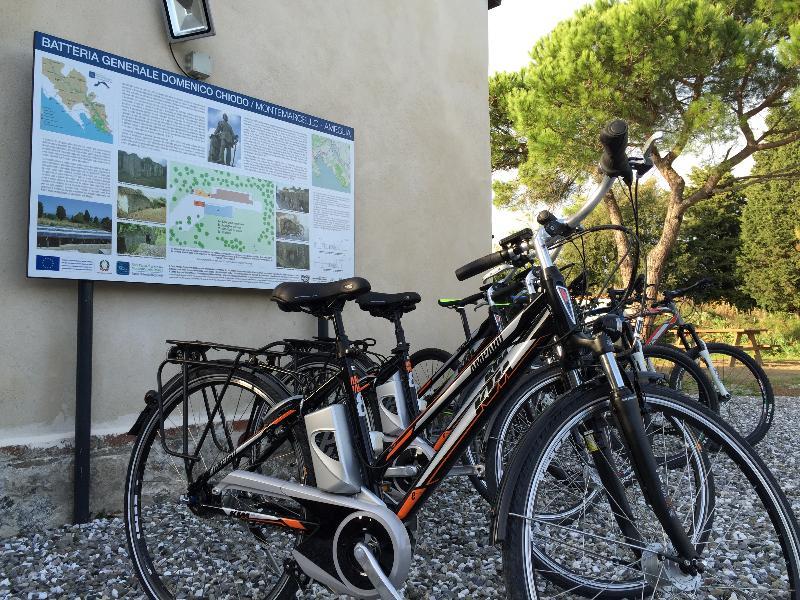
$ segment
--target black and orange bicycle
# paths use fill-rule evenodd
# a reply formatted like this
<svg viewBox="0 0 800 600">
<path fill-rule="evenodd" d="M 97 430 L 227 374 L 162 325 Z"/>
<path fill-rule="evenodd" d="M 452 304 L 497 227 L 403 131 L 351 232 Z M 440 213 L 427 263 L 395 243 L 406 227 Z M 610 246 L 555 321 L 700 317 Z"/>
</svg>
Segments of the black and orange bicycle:
<svg viewBox="0 0 800 600">
<path fill-rule="evenodd" d="M 202 342 L 175 342 L 159 371 L 159 382 L 171 367 L 180 372 L 146 397 L 148 404 L 132 430 L 137 436 L 126 481 L 125 514 L 129 549 L 135 570 L 149 597 L 291 598 L 312 579 L 336 592 L 362 598 L 400 598 L 413 555 L 417 516 L 483 424 L 501 408 L 534 356 L 558 342 L 563 369 L 595 374 L 549 405 L 520 443 L 505 473 L 493 519 L 493 539 L 503 544 L 506 589 L 510 599 L 575 594 L 591 597 L 728 597 L 746 587 L 748 598 L 798 597 L 800 537 L 791 507 L 771 474 L 749 445 L 714 413 L 671 389 L 643 385 L 619 366 L 626 359 L 620 316 L 611 313 L 596 320 L 590 332 L 579 326 L 568 288 L 550 253 L 553 246 L 579 233 L 580 222 L 600 201 L 618 176 L 630 185 L 633 173 L 626 153 L 627 127 L 617 120 L 603 130 L 602 184 L 580 212 L 566 222 L 545 214 L 538 231 L 457 270 L 461 280 L 505 262 L 528 267 L 528 303 L 439 389 L 416 418 L 388 445 L 378 450 L 370 435 L 362 378 L 358 376 L 342 317 L 343 306 L 371 289 L 366 279 L 353 278 L 326 284 L 294 283 L 278 285 L 272 298 L 285 311 L 303 311 L 333 320 L 338 367 L 328 380 L 306 394 L 292 395 L 280 379 L 293 373 L 277 365 L 282 352 Z M 433 454 L 421 465 L 396 462 L 455 398 L 459 403 L 452 420 L 433 443 Z M 743 561 L 755 552 L 768 554 L 764 569 L 742 570 Z M 400 495 L 389 484 L 391 469 L 408 477 Z M 325 402 L 334 388 L 345 391 L 341 402 Z M 759 518 L 743 525 L 742 511 L 755 511 Z M 218 360 L 216 354 L 233 352 L 233 360 Z"/>
</svg>

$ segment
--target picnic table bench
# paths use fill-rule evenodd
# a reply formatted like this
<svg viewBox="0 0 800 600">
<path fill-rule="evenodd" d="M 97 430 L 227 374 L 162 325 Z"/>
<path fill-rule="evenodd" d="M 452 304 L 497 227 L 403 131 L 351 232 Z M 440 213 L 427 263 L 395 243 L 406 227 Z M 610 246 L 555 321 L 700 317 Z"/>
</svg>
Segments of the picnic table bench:
<svg viewBox="0 0 800 600">
<path fill-rule="evenodd" d="M 758 364 L 763 364 L 761 350 L 768 350 L 773 347 L 769 345 L 762 345 L 757 342 L 756 336 L 761 333 L 767 332 L 769 329 L 747 328 L 732 328 L 728 329 L 696 328 L 697 334 L 718 334 L 735 334 L 736 336 L 733 345 L 745 351 L 753 351 L 756 360 Z M 745 337 L 749 340 L 750 346 L 743 346 L 742 341 Z"/>
</svg>

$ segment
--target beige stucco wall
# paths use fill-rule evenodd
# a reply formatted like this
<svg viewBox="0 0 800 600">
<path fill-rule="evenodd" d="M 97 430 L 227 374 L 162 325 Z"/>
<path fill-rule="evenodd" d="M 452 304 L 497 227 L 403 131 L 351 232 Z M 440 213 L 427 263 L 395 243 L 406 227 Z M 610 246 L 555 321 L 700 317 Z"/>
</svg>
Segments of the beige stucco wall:
<svg viewBox="0 0 800 600">
<path fill-rule="evenodd" d="M 238 0 L 212 3 L 217 36 L 175 46 L 177 52 L 198 49 L 213 55 L 215 71 L 209 82 L 355 127 L 356 271 L 381 291 L 418 290 L 427 302 L 407 318 L 408 338 L 416 346 L 454 346 L 462 333 L 456 317 L 435 307 L 434 298 L 472 289 L 455 281 L 452 269 L 490 249 L 490 185 L 487 100 L 487 9 L 485 0 Z M 161 19 L 160 0 L 111 1 L 81 0 L 3 0 L 0 39 L 3 80 L 0 97 L 3 143 L 0 155 L 0 203 L 0 329 L 3 349 L 0 364 L 0 442 L 36 434 L 56 436 L 72 430 L 77 282 L 26 279 L 25 270 L 28 211 L 32 41 L 36 29 L 175 72 Z M 131 424 L 123 418 L 141 408 L 143 391 L 153 386 L 154 370 L 163 355 L 166 337 L 219 339 L 241 344 L 256 344 L 287 335 L 304 336 L 315 334 L 317 324 L 306 315 L 292 316 L 277 311 L 266 292 L 114 283 L 95 284 L 93 427 L 97 431 Z M 390 339 L 389 324 L 361 317 L 352 307 L 345 316 L 352 335 Z"/>
</svg>

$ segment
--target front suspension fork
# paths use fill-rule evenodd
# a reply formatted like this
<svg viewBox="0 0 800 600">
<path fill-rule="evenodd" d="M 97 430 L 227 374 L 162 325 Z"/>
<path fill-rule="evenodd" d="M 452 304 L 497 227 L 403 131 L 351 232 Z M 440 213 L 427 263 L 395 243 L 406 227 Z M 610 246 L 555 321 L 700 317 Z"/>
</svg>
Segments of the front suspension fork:
<svg viewBox="0 0 800 600">
<path fill-rule="evenodd" d="M 706 366 L 711 380 L 719 396 L 720 400 L 730 400 L 731 395 L 724 385 L 715 366 L 705 343 L 698 335 L 693 325 L 689 324 L 685 324 L 680 333 L 681 339 L 684 346 L 688 351 L 691 347 L 686 336 L 687 331 L 698 351 L 699 356 Z"/>
<path fill-rule="evenodd" d="M 600 356 L 602 366 L 612 390 L 611 402 L 612 412 L 625 442 L 631 464 L 644 497 L 656 516 L 678 555 L 682 569 L 693 570 L 697 555 L 695 549 L 674 509 L 672 501 L 665 493 L 662 486 L 657 464 L 650 441 L 645 429 L 638 397 L 626 385 L 613 352 L 604 352 Z M 605 486 L 608 477 L 607 493 L 624 494 L 624 489 L 615 470 L 612 468 L 600 473 Z M 630 516 L 624 509 L 628 499 L 614 498 L 618 508 L 622 513 L 619 517 L 615 514 L 618 522 L 627 520 Z M 634 531 L 627 526 L 623 530 L 626 540 Z"/>
</svg>

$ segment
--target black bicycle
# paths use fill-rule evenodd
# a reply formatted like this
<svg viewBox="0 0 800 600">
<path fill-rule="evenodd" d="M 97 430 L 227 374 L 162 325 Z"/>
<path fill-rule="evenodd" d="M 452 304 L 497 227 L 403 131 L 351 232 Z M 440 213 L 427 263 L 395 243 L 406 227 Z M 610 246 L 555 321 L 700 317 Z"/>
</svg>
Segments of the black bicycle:
<svg viewBox="0 0 800 600">
<path fill-rule="evenodd" d="M 590 334 L 578 330 L 570 294 L 550 255 L 550 246 L 575 234 L 581 219 L 600 201 L 617 176 L 630 180 L 625 123 L 613 122 L 603 133 L 605 180 L 580 213 L 567 222 L 549 218 L 536 235 L 462 267 L 456 274 L 463 279 L 507 260 L 520 266 L 536 261 L 541 270 L 540 289 L 530 289 L 530 302 L 451 379 L 394 442 L 376 454 L 370 439 L 364 398 L 341 315 L 345 303 L 369 291 L 369 283 L 357 277 L 327 284 L 292 283 L 279 285 L 272 296 L 284 311 L 304 311 L 333 320 L 339 366 L 337 373 L 306 396 L 292 396 L 281 382 L 280 351 L 197 342 L 173 342 L 169 356 L 159 369 L 159 381 L 168 367 L 181 371 L 152 394 L 134 429 L 137 435 L 126 482 L 126 532 L 134 568 L 150 598 L 170 598 L 213 593 L 235 597 L 289 598 L 312 579 L 337 592 L 359 597 L 398 598 L 413 555 L 413 527 L 418 511 L 455 464 L 481 426 L 501 408 L 532 358 L 557 338 L 563 349 L 563 365 L 568 371 L 592 357 L 597 375 L 547 408 L 522 441 L 505 477 L 493 524 L 493 538 L 503 541 L 507 592 L 512 599 L 551 595 L 550 587 L 591 596 L 719 596 L 746 588 L 750 597 L 797 597 L 800 538 L 791 508 L 771 474 L 743 439 L 713 412 L 665 387 L 643 385 L 620 369 L 615 344 L 621 326 L 615 314 L 599 319 Z M 400 455 L 456 397 L 462 404 L 429 461 L 412 476 L 407 491 L 399 499 L 385 491 L 386 474 Z M 331 389 L 340 387 L 348 391 L 341 404 L 323 405 Z M 212 352 L 233 352 L 232 360 L 217 361 Z M 758 568 L 745 571 L 746 561 L 758 560 Z M 602 493 L 586 493 L 590 484 Z"/>
</svg>

